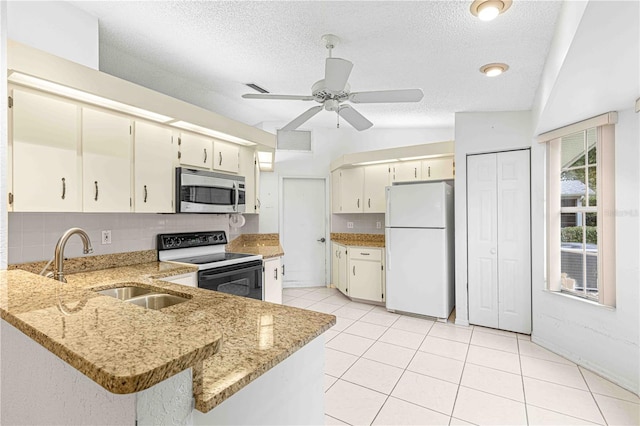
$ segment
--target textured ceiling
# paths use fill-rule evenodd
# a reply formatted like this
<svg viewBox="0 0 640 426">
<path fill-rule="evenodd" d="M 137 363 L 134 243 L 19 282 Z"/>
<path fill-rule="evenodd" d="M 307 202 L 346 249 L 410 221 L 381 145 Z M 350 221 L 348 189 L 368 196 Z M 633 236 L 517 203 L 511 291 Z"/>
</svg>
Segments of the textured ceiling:
<svg viewBox="0 0 640 426">
<path fill-rule="evenodd" d="M 321 35 L 332 32 L 343 40 L 332 53 L 355 63 L 349 81 L 352 91 L 421 88 L 425 95 L 421 103 L 356 105 L 357 109 L 374 123 L 374 128 L 453 126 L 454 112 L 530 110 L 553 34 L 561 1 L 515 1 L 509 10 L 492 22 L 482 22 L 469 13 L 470 1 L 363 2 L 321 1 L 287 2 L 260 1 L 156 2 L 71 2 L 78 7 L 97 17 L 100 25 L 100 69 L 105 71 L 250 124 L 271 121 L 286 123 L 316 103 L 241 99 L 242 93 L 255 93 L 243 84 L 253 82 L 276 94 L 310 94 L 312 84 L 323 77 L 326 51 L 320 39 Z M 478 71 L 479 67 L 489 62 L 505 62 L 511 67 L 508 72 L 496 78 L 487 78 Z M 302 128 L 335 126 L 336 114 L 322 111 Z"/>
</svg>

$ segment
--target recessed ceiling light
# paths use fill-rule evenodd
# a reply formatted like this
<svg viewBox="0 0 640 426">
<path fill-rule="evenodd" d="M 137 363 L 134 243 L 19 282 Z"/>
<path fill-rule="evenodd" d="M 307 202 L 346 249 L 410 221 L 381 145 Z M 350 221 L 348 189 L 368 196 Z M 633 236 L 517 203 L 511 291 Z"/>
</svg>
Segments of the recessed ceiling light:
<svg viewBox="0 0 640 426">
<path fill-rule="evenodd" d="M 484 74 L 489 77 L 494 77 L 499 75 L 508 70 L 509 66 L 503 63 L 492 63 L 484 65 L 480 68 L 480 72 Z"/>
<path fill-rule="evenodd" d="M 512 0 L 475 0 L 472 4 L 470 8 L 472 14 L 477 17 L 481 20 L 485 21 L 489 21 L 494 19 L 500 14 L 505 12 L 512 5 Z"/>
</svg>

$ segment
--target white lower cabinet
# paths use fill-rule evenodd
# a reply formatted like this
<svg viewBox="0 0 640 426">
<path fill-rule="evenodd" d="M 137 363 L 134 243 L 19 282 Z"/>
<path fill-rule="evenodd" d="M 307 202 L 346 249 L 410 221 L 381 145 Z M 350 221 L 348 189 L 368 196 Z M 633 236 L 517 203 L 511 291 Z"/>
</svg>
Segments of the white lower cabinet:
<svg viewBox="0 0 640 426">
<path fill-rule="evenodd" d="M 263 268 L 263 281 L 264 301 L 281 304 L 282 302 L 282 276 L 284 272 L 284 266 L 281 261 L 282 257 L 273 257 L 275 258 L 264 259 Z"/>
<path fill-rule="evenodd" d="M 172 283 L 194 287 L 198 287 L 198 283 L 197 272 L 188 273 L 162 278 L 163 281 L 167 281 Z"/>
<path fill-rule="evenodd" d="M 358 246 L 345 246 L 333 242 L 333 251 L 332 280 L 334 285 L 344 294 L 355 299 L 376 302 L 383 302 L 385 298 L 384 265 L 384 249 Z"/>
</svg>

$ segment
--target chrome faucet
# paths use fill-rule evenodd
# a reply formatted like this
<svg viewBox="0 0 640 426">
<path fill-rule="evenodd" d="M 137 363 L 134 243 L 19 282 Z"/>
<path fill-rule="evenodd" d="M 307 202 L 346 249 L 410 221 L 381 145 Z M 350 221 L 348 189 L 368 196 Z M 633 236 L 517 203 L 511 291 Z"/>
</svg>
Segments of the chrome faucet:
<svg viewBox="0 0 640 426">
<path fill-rule="evenodd" d="M 88 254 L 93 252 L 89 236 L 82 228 L 70 228 L 61 236 L 57 243 L 55 248 L 54 265 L 53 273 L 52 271 L 46 276 L 62 282 L 67 282 L 64 276 L 63 270 L 64 254 L 64 249 L 68 239 L 74 234 L 78 234 L 83 242 L 83 253 Z"/>
</svg>

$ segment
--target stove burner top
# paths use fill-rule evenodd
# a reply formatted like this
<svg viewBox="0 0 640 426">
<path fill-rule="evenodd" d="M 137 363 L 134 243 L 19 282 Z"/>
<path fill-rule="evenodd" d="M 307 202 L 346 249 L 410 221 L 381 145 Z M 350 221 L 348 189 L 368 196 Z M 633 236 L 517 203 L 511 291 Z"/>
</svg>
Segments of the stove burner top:
<svg viewBox="0 0 640 426">
<path fill-rule="evenodd" d="M 255 256 L 250 254 L 230 253 L 226 252 L 224 253 L 219 253 L 207 255 L 184 258 L 174 259 L 174 261 L 184 263 L 195 264 L 199 265 L 218 262 L 223 261 L 239 259 Z"/>
</svg>

